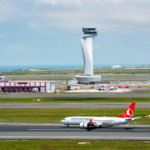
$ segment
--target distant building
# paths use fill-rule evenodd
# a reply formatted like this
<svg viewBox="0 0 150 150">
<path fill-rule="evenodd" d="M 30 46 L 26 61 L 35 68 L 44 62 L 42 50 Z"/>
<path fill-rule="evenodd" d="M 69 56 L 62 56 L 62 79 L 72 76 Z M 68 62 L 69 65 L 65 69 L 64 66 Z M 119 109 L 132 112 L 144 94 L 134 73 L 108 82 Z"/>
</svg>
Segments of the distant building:
<svg viewBox="0 0 150 150">
<path fill-rule="evenodd" d="M 67 80 L 67 84 L 70 85 L 74 85 L 78 84 L 78 82 L 75 77 L 73 80 Z"/>
<path fill-rule="evenodd" d="M 0 81 L 5 81 L 6 79 L 6 77 L 2 75 L 0 75 Z"/>
<path fill-rule="evenodd" d="M 149 68 L 150 66 L 150 65 L 143 65 L 144 68 Z"/>
<path fill-rule="evenodd" d="M 118 69 L 121 68 L 121 65 L 115 65 L 110 68 L 114 69 Z"/>
<path fill-rule="evenodd" d="M 37 71 L 34 69 L 29 69 L 29 71 Z"/>
</svg>

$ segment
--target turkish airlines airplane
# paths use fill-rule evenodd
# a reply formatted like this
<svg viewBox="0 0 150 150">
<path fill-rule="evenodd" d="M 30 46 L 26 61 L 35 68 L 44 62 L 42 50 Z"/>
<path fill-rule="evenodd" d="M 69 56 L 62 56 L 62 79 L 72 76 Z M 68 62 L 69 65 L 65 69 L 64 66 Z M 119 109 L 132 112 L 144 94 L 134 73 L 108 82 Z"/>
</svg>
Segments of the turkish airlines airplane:
<svg viewBox="0 0 150 150">
<path fill-rule="evenodd" d="M 115 125 L 124 124 L 134 121 L 136 119 L 140 118 L 141 117 L 132 118 L 134 110 L 135 104 L 136 103 L 132 103 L 125 112 L 125 114 L 124 112 L 121 116 L 113 117 L 69 117 L 65 118 L 62 120 L 61 121 L 63 124 L 68 126 L 69 128 L 69 125 L 79 125 L 81 129 L 82 128 L 89 128 L 91 126 L 95 127 L 99 128 L 97 127 L 102 127 L 103 125 L 106 126 L 110 126 Z"/>
</svg>

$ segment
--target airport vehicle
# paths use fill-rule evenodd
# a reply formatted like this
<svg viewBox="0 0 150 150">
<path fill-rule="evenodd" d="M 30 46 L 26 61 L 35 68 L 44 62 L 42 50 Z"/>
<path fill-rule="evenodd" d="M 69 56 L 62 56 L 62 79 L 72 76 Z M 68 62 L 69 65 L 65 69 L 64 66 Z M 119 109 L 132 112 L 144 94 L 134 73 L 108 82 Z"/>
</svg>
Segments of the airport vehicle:
<svg viewBox="0 0 150 150">
<path fill-rule="evenodd" d="M 124 85 L 123 88 L 129 88 L 129 86 L 128 85 Z"/>
<path fill-rule="evenodd" d="M 110 87 L 109 90 L 115 90 L 115 88 L 114 87 Z"/>
<path fill-rule="evenodd" d="M 33 88 L 32 91 L 34 92 L 38 92 L 38 88 Z"/>
<path fill-rule="evenodd" d="M 137 88 L 142 88 L 141 85 L 138 85 Z"/>
<path fill-rule="evenodd" d="M 104 88 L 98 88 L 99 91 L 104 91 Z"/>
<path fill-rule="evenodd" d="M 118 86 L 116 86 L 114 87 L 118 89 L 122 87 L 120 85 L 116 85 Z"/>
<path fill-rule="evenodd" d="M 92 127 L 96 127 L 109 126 L 115 125 L 124 124 L 134 121 L 134 120 L 139 118 L 141 117 L 133 118 L 132 118 L 134 110 L 135 105 L 134 101 L 128 108 L 121 116 L 113 117 L 104 117 L 106 116 L 102 117 L 70 117 L 64 118 L 61 122 L 69 127 L 69 125 L 79 125 L 81 129 L 82 128 L 89 128 L 90 126 Z"/>
</svg>

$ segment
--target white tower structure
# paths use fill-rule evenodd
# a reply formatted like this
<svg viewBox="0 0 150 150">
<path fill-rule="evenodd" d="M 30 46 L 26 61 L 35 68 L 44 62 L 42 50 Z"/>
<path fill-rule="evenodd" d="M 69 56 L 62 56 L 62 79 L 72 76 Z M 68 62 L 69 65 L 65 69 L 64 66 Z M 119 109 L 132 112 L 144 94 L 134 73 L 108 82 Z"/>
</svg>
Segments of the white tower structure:
<svg viewBox="0 0 150 150">
<path fill-rule="evenodd" d="M 94 76 L 93 73 L 93 42 L 96 35 L 97 37 L 97 32 L 95 27 L 83 27 L 83 31 L 84 33 L 81 37 L 81 41 L 83 54 L 84 64 L 84 75 L 80 76 L 75 76 L 75 77 L 78 81 L 80 83 L 86 83 L 95 82 L 93 83 L 101 81 L 101 76 L 99 75 Z"/>
<path fill-rule="evenodd" d="M 97 34 L 96 28 L 91 28 L 87 27 L 89 28 L 84 27 L 83 29 L 84 35 L 81 36 L 81 41 L 83 53 L 84 63 L 84 75 L 93 75 L 93 42 L 94 38 Z"/>
</svg>

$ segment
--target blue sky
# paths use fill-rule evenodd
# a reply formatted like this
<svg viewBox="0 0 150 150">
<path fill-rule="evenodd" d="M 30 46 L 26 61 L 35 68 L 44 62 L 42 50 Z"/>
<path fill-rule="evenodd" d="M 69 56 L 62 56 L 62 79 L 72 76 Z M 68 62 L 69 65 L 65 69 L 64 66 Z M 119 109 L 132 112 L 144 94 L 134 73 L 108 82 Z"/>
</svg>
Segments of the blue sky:
<svg viewBox="0 0 150 150">
<path fill-rule="evenodd" d="M 1 66 L 8 65 L 79 65 L 83 64 L 83 59 L 80 38 L 82 34 L 82 26 L 94 26 L 97 28 L 98 34 L 94 41 L 94 49 L 93 54 L 94 60 L 94 64 L 150 64 L 150 0 L 0 0 L 0 64 Z"/>
</svg>

